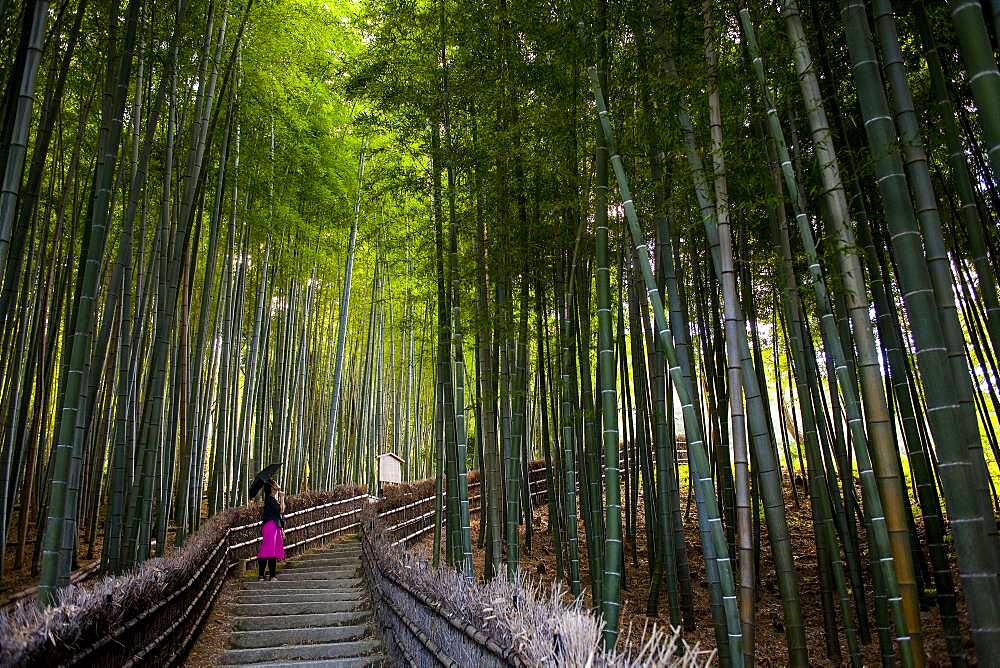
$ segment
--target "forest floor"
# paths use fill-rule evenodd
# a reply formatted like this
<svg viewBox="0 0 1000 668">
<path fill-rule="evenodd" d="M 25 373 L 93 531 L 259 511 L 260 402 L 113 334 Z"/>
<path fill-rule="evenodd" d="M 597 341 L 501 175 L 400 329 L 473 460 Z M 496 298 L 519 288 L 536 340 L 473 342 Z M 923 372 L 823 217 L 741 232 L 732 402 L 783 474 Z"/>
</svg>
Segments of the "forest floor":
<svg viewBox="0 0 1000 668">
<path fill-rule="evenodd" d="M 213 605 L 211 611 L 194 639 L 188 654 L 184 660 L 184 668 L 212 668 L 220 664 L 227 642 L 232 631 L 235 619 L 232 613 L 232 608 L 236 603 L 243 581 L 252 582 L 256 576 L 256 572 L 248 572 L 241 577 L 237 576 L 228 577 Z"/>
<path fill-rule="evenodd" d="M 2 578 L 0 578 L 0 608 L 11 602 L 11 598 L 29 588 L 38 586 L 40 560 L 33 564 L 34 554 L 39 551 L 36 547 L 37 536 L 35 523 L 31 521 L 27 529 L 24 554 L 21 568 L 15 568 L 15 563 L 17 548 L 16 533 L 12 532 L 8 542 Z M 74 571 L 85 568 L 100 561 L 103 549 L 103 522 L 98 528 L 92 545 L 88 544 L 85 531 L 81 530 L 77 553 L 77 560 L 73 567 Z M 172 522 L 168 526 L 166 544 L 166 555 L 171 554 L 175 548 L 176 528 Z M 207 504 L 203 504 L 202 523 L 208 520 Z M 13 515 L 11 526 L 16 528 L 19 509 Z"/>
<path fill-rule="evenodd" d="M 795 506 L 791 486 L 785 484 L 786 510 L 805 620 L 807 644 L 811 666 L 846 666 L 846 660 L 833 660 L 827 656 L 816 548 L 808 496 L 799 488 L 800 508 Z M 625 582 L 622 593 L 621 636 L 624 640 L 631 626 L 633 646 L 638 644 L 643 628 L 653 623 L 662 627 L 669 625 L 665 586 L 661 592 L 659 611 L 655 616 L 647 615 L 647 598 L 651 581 L 649 560 L 645 544 L 645 522 L 640 495 L 637 530 L 638 544 L 627 538 L 624 544 L 626 557 Z M 759 587 L 756 614 L 756 666 L 787 666 L 787 650 L 781 601 L 776 582 L 766 526 L 762 519 Z M 714 649 L 716 645 L 709 605 L 695 506 L 693 500 L 685 517 L 685 536 L 691 571 L 696 624 L 694 629 L 683 631 L 682 637 L 690 645 L 698 644 L 701 649 Z M 544 587 L 551 587 L 557 580 L 556 562 L 547 503 L 542 503 L 532 514 L 533 533 L 529 549 L 525 541 L 525 526 L 521 527 L 521 566 L 530 581 Z M 929 607 L 921 612 L 928 666 L 950 666 L 937 607 Z M 590 605 L 589 571 L 582 519 L 579 524 L 580 570 L 586 604 Z M 862 647 L 863 664 L 869 666 L 880 665 L 879 643 L 872 628 L 873 641 Z M 433 548 L 433 535 L 429 532 L 410 550 L 430 559 Z M 970 665 L 976 665 L 974 651 L 964 619 L 965 605 L 959 598 L 967 658 Z M 482 578 L 485 552 L 474 537 L 475 571 Z M 870 618 L 874 618 L 870 582 L 866 574 L 865 580 Z M 479 536 L 480 520 L 477 514 L 472 519 L 473 537 Z M 847 648 L 841 632 L 841 657 L 847 658 Z M 564 582 L 563 590 L 568 603 L 572 598 Z M 860 535 L 861 549 L 865 549 L 864 535 Z M 957 584 L 958 574 L 953 562 L 953 573 Z M 918 532 L 923 528 L 918 517 Z"/>
<path fill-rule="evenodd" d="M 39 578 L 38 568 L 41 560 L 35 561 L 37 535 L 33 521 L 27 530 L 22 563 L 20 568 L 15 568 L 18 546 L 16 532 L 11 532 L 10 536 L 13 540 L 8 541 L 2 577 L 0 581 L 0 607 L 10 604 L 17 597 L 26 590 L 37 586 Z M 103 538 L 100 532 L 94 542 L 93 550 L 89 549 L 86 543 L 79 546 L 77 553 L 77 561 L 74 565 L 73 570 L 83 569 L 99 561 L 101 557 Z M 17 526 L 17 512 L 15 512 L 11 524 L 12 528 Z"/>
</svg>

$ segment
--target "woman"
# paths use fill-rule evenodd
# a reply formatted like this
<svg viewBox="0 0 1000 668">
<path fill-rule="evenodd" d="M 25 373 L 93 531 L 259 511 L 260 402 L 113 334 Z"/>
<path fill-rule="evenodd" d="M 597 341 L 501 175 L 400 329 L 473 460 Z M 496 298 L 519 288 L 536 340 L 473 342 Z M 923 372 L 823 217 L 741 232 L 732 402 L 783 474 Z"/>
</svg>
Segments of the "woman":
<svg viewBox="0 0 1000 668">
<path fill-rule="evenodd" d="M 271 580 L 276 578 L 276 562 L 285 558 L 282 526 L 283 528 L 284 494 L 274 481 L 268 481 L 265 486 L 265 499 L 261 515 L 262 529 L 262 541 L 258 553 L 258 580 L 265 580 L 265 565 L 270 572 L 266 579 Z"/>
</svg>

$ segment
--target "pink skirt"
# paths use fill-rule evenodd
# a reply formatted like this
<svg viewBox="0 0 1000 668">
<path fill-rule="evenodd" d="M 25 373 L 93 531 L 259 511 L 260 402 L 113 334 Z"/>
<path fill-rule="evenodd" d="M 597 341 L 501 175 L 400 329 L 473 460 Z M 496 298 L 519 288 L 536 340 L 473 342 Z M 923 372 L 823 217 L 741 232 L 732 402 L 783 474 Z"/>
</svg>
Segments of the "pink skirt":
<svg viewBox="0 0 1000 668">
<path fill-rule="evenodd" d="M 258 558 L 276 558 L 283 561 L 285 557 L 283 538 L 283 532 L 276 521 L 272 520 L 262 526 L 262 535 L 263 539 L 258 552 Z"/>
</svg>

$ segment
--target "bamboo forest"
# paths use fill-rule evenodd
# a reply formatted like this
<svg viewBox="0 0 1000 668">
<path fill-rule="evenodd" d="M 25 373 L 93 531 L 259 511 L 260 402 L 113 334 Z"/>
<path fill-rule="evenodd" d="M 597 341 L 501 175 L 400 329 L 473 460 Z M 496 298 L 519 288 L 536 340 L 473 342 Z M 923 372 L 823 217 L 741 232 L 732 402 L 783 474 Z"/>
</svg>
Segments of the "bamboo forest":
<svg viewBox="0 0 1000 668">
<path fill-rule="evenodd" d="M 1000 666 L 1000 1 L 956 0 L 0 0 L 0 665 L 925 666 Z M 281 552 L 267 554 L 270 493 Z"/>
</svg>

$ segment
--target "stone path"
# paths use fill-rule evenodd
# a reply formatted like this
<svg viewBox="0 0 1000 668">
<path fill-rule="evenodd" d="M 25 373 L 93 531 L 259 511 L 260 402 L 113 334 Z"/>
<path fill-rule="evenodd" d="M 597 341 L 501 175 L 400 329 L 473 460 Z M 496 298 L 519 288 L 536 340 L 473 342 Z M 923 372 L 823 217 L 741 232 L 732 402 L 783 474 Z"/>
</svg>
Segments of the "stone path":
<svg viewBox="0 0 1000 668">
<path fill-rule="evenodd" d="M 259 668 L 305 667 L 341 668 L 383 665 L 382 644 L 370 626 L 371 608 L 361 571 L 360 544 L 356 539 L 336 543 L 321 551 L 290 559 L 274 581 L 252 581 L 244 584 L 233 607 L 234 624 L 221 664 L 228 666 L 253 666 Z"/>
</svg>

